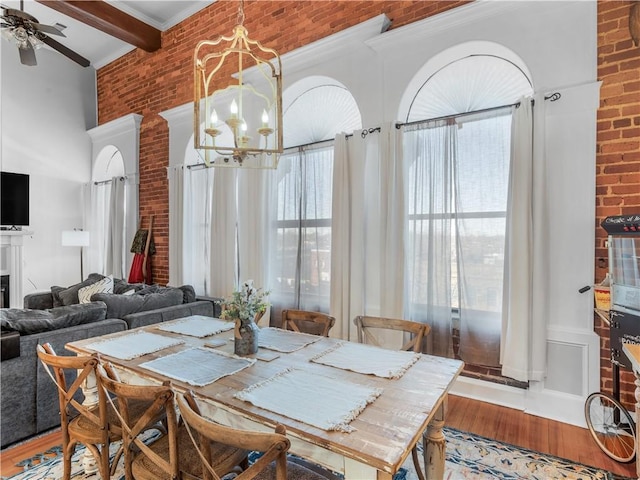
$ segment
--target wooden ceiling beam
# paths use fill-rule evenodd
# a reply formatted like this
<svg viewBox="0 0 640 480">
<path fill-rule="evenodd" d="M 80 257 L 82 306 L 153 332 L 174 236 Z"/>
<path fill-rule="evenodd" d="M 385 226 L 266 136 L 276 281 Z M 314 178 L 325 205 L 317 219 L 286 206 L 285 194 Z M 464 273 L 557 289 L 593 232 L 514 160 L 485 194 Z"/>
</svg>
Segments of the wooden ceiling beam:
<svg viewBox="0 0 640 480">
<path fill-rule="evenodd" d="M 149 52 L 157 51 L 161 46 L 161 31 L 116 8 L 101 0 L 36 0 L 37 2 L 75 19 L 125 42 Z"/>
</svg>

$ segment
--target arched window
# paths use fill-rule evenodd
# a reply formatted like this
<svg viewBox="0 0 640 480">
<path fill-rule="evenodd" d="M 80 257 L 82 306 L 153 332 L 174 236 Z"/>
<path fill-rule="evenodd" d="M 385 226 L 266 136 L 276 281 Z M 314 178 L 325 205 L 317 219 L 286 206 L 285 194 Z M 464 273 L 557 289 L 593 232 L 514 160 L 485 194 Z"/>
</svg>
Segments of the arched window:
<svg viewBox="0 0 640 480">
<path fill-rule="evenodd" d="M 409 318 L 430 323 L 432 328 L 431 338 L 433 353 L 451 357 L 455 350 L 466 363 L 498 367 L 500 339 L 507 208 L 511 142 L 512 105 L 533 93 L 532 84 L 520 59 L 507 49 L 494 44 L 470 43 L 445 51 L 422 68 L 403 98 L 405 124 L 403 128 L 404 157 L 409 173 L 407 188 L 408 252 Z"/>
<path fill-rule="evenodd" d="M 125 168 L 123 156 L 120 150 L 114 145 L 107 145 L 101 149 L 96 157 L 92 173 L 92 181 L 90 186 L 91 210 L 88 221 L 91 234 L 90 245 L 90 272 L 96 272 L 104 274 L 112 274 L 118 278 L 123 278 L 127 267 L 124 263 L 126 257 L 123 252 L 128 251 L 125 244 L 126 195 Z"/>
<path fill-rule="evenodd" d="M 273 210 L 272 251 L 270 257 L 270 281 L 272 309 L 272 316 L 278 320 L 281 308 L 296 308 L 329 312 L 333 162 L 334 157 L 333 140 L 337 133 L 354 131 L 362 127 L 361 115 L 354 98 L 345 86 L 328 77 L 309 77 L 293 85 L 283 93 L 283 136 L 285 151 L 280 160 L 277 172 L 277 204 Z"/>
</svg>

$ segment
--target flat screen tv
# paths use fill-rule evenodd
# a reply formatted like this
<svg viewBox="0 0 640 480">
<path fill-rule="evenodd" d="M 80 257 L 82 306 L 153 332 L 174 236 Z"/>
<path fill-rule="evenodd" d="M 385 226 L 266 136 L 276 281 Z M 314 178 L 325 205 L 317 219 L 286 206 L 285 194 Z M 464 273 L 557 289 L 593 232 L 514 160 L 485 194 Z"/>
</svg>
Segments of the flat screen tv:
<svg viewBox="0 0 640 480">
<path fill-rule="evenodd" d="M 7 227 L 21 226 L 25 226 L 29 225 L 29 175 L 9 172 L 0 172 L 0 225 Z"/>
</svg>

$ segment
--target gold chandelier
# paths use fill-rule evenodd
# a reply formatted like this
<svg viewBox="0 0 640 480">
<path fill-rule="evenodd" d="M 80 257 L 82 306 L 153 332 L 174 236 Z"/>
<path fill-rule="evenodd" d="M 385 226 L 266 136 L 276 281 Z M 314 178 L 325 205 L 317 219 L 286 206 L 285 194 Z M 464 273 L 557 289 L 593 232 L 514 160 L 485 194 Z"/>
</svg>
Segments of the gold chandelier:
<svg viewBox="0 0 640 480">
<path fill-rule="evenodd" d="M 222 36 L 212 41 L 199 41 L 194 52 L 194 146 L 208 167 L 277 168 L 279 155 L 282 151 L 282 94 L 281 61 L 277 52 L 249 38 L 244 23 L 243 0 L 239 5 L 237 23 L 231 36 Z"/>
</svg>

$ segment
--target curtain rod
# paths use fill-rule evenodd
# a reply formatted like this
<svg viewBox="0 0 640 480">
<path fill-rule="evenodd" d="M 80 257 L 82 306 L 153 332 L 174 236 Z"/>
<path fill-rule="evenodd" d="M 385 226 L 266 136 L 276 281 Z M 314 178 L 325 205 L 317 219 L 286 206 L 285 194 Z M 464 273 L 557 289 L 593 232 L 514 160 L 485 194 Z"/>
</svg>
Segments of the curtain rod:
<svg viewBox="0 0 640 480">
<path fill-rule="evenodd" d="M 399 122 L 395 124 L 397 130 L 404 126 L 409 126 L 428 122 L 432 121 L 436 121 L 476 114 L 483 113 L 514 106 L 518 108 L 521 102 L 516 102 L 516 103 L 493 107 L 467 112 L 448 115 L 440 117 L 420 120 L 409 122 Z M 561 98 L 561 95 L 558 91 L 544 97 L 544 99 L 553 102 Z M 531 106 L 535 105 L 534 99 L 531 99 Z"/>
<path fill-rule="evenodd" d="M 97 181 L 93 182 L 94 185 L 101 185 L 111 183 L 113 179 L 107 179 L 109 180 Z M 123 181 L 127 178 L 123 176 L 119 176 L 121 177 L 116 177 L 121 181 Z"/>
<path fill-rule="evenodd" d="M 470 112 L 460 113 L 429 119 L 419 120 L 405 123 L 399 122 L 395 124 L 396 129 L 399 129 L 404 126 L 413 125 L 432 121 L 443 120 L 451 118 L 475 114 L 487 112 L 494 110 L 515 106 L 519 108 L 520 102 L 516 102 L 516 103 L 482 109 Z M 327 139 L 325 140 L 317 141 L 286 148 L 284 152 L 292 151 L 292 150 L 315 146 L 334 141 L 334 139 Z M 364 138 L 369 134 L 382 131 L 380 126 L 361 130 L 361 137 Z M 558 91 L 544 97 L 544 99 L 553 102 L 561 98 L 561 95 Z M 186 165 L 187 169 L 198 168 L 207 168 L 204 163 L 199 163 L 195 164 Z M 345 135 L 346 138 L 353 137 L 354 133 Z M 535 103 L 534 99 L 531 99 L 532 107 Z"/>
</svg>

